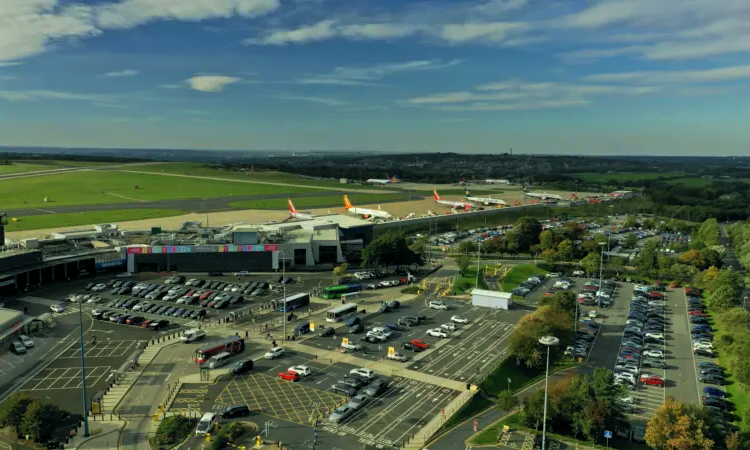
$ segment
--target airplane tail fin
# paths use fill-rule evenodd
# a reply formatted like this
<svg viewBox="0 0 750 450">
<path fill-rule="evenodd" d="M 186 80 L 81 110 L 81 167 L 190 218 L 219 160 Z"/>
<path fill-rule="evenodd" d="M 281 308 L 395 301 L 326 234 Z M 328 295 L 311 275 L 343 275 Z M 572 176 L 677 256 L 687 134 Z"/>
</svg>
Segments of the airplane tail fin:
<svg viewBox="0 0 750 450">
<path fill-rule="evenodd" d="M 471 205 L 467 204 L 465 205 L 464 206 L 464 211 L 469 211 L 471 209 Z"/>
<path fill-rule="evenodd" d="M 344 204 L 347 209 L 350 209 L 354 207 L 351 203 L 348 198 L 348 195 L 345 194 L 343 197 L 344 199 Z"/>
<path fill-rule="evenodd" d="M 297 211 L 294 206 L 292 200 L 288 198 L 289 209 L 291 213 L 296 213 Z"/>
<path fill-rule="evenodd" d="M 465 195 L 467 198 L 472 196 L 471 195 L 468 189 L 466 187 L 465 189 Z"/>
<path fill-rule="evenodd" d="M 381 206 L 379 204 L 378 206 L 378 210 L 381 210 Z"/>
<path fill-rule="evenodd" d="M 440 201 L 440 197 L 437 193 L 436 190 L 433 190 L 434 198 L 434 200 L 438 201 L 439 199 Z"/>
</svg>

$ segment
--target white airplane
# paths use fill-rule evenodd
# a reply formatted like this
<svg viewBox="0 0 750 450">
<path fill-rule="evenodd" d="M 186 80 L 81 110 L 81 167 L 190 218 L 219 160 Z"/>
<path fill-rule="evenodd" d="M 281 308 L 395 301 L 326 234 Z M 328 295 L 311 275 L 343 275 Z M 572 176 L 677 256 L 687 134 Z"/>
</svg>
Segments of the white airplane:
<svg viewBox="0 0 750 450">
<path fill-rule="evenodd" d="M 471 195 L 467 188 L 465 189 L 465 193 L 467 200 L 477 203 L 481 203 L 485 205 L 504 205 L 508 204 L 504 201 L 499 199 L 494 199 L 490 197 L 476 197 Z"/>
<path fill-rule="evenodd" d="M 294 207 L 292 200 L 288 198 L 288 202 L 289 206 L 290 216 L 296 219 L 311 219 L 315 216 L 313 214 L 300 212 Z"/>
<path fill-rule="evenodd" d="M 545 193 L 538 193 L 530 192 L 525 190 L 524 193 L 525 196 L 542 199 L 542 200 L 551 199 L 558 200 L 562 200 L 562 197 L 560 195 Z"/>
<path fill-rule="evenodd" d="M 382 211 L 378 205 L 378 210 L 367 209 L 356 207 L 352 205 L 348 198 L 348 195 L 344 195 L 344 204 L 347 211 L 353 214 L 362 215 L 365 219 L 376 218 L 381 218 L 385 219 L 393 217 L 386 211 Z"/>
<path fill-rule="evenodd" d="M 390 184 L 395 184 L 400 182 L 400 180 L 394 175 L 393 177 L 386 179 L 367 179 L 366 182 L 372 184 L 383 184 L 381 185 Z"/>
<path fill-rule="evenodd" d="M 489 184 L 510 184 L 510 181 L 508 180 L 488 179 L 484 180 L 484 183 Z"/>
<path fill-rule="evenodd" d="M 470 203 L 458 202 L 445 200 L 441 200 L 440 196 L 437 194 L 436 190 L 433 190 L 434 198 L 435 202 L 439 204 L 451 207 L 453 209 L 460 209 L 467 210 L 471 209 L 473 205 Z"/>
</svg>

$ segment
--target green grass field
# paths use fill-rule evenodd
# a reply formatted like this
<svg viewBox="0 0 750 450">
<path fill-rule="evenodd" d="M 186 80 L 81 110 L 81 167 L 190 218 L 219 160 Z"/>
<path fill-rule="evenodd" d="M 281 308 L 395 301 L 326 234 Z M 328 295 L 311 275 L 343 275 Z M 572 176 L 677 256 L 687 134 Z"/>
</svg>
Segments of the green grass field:
<svg viewBox="0 0 750 450">
<path fill-rule="evenodd" d="M 48 160 L 47 163 L 53 164 L 61 166 L 78 167 L 93 167 L 114 165 L 127 164 L 129 163 L 113 162 L 89 161 L 74 161 L 52 160 Z"/>
<path fill-rule="evenodd" d="M 200 163 L 167 163 L 163 164 L 136 166 L 131 170 L 159 173 L 169 173 L 198 176 L 245 180 L 252 181 L 296 184 L 306 186 L 327 187 L 351 189 L 352 190 L 373 188 L 369 186 L 350 184 L 342 184 L 337 180 L 319 180 L 292 174 L 269 171 L 255 171 L 251 176 L 243 172 L 239 172 L 216 169 L 209 168 Z"/>
<path fill-rule="evenodd" d="M 49 214 L 36 216 L 29 216 L 18 218 L 17 221 L 10 220 L 8 225 L 6 231 L 10 232 L 52 228 L 59 228 L 93 224 L 100 223 L 113 223 L 137 220 L 152 219 L 182 215 L 187 213 L 186 211 L 162 209 L 144 209 L 142 210 L 119 210 L 78 213 Z"/>
<path fill-rule="evenodd" d="M 46 165 L 33 164 L 22 162 L 5 165 L 6 164 L 0 164 L 0 174 L 12 174 L 32 172 L 54 169 L 55 167 L 46 166 Z"/>
<path fill-rule="evenodd" d="M 145 174 L 137 174 L 113 171 L 94 171 L 83 173 L 71 173 L 7 180 L 0 180 L 0 198 L 5 209 L 40 208 L 54 206 L 108 204 L 139 201 L 194 198 L 207 198 L 272 194 L 292 194 L 302 192 L 310 192 L 310 187 L 293 187 L 185 178 Z M 45 204 L 44 197 L 49 197 L 50 201 Z M 327 193 L 323 188 L 320 193 Z"/>
<path fill-rule="evenodd" d="M 343 193 L 340 195 L 334 195 L 315 197 L 306 197 L 292 198 L 295 208 L 301 211 L 305 208 L 343 207 Z M 241 209 L 288 210 L 287 202 L 283 199 L 273 199 L 271 200 L 252 200 L 233 202 L 229 203 L 230 207 Z M 408 196 L 404 194 L 358 194 L 356 197 L 356 203 L 360 205 L 384 202 L 404 201 L 408 200 Z M 355 196 L 349 193 L 349 199 L 353 204 L 355 201 Z"/>
<path fill-rule="evenodd" d="M 524 264 L 522 265 L 518 265 L 511 268 L 501 282 L 501 287 L 504 292 L 510 292 L 530 277 L 536 275 L 542 275 L 548 272 L 532 264 Z"/>
</svg>

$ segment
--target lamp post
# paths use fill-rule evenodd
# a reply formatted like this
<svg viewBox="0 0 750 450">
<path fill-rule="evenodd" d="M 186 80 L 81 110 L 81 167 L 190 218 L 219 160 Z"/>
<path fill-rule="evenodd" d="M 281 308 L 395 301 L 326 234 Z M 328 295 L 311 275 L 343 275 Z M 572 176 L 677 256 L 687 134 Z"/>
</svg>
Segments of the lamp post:
<svg viewBox="0 0 750 450">
<path fill-rule="evenodd" d="M 282 279 L 283 299 L 284 311 L 282 321 L 283 319 L 283 332 L 282 341 L 285 341 L 287 336 L 286 331 L 286 312 L 287 306 L 286 301 L 287 299 L 286 294 L 285 271 L 285 251 L 282 249 L 280 253 L 282 258 Z"/>
<path fill-rule="evenodd" d="M 481 245 L 481 241 L 478 242 L 477 259 L 477 274 L 476 279 L 475 288 L 478 289 L 478 285 L 480 273 L 480 265 Z"/>
<path fill-rule="evenodd" d="M 85 358 L 84 339 L 82 313 L 82 307 L 83 301 L 79 298 L 79 305 L 80 347 L 81 369 L 82 389 L 83 415 L 84 437 L 89 437 L 88 410 L 86 387 L 85 366 Z"/>
<path fill-rule="evenodd" d="M 546 450 L 546 424 L 547 412 L 548 390 L 549 364 L 550 347 L 559 344 L 559 338 L 552 336 L 544 336 L 539 339 L 539 342 L 547 347 L 546 373 L 545 374 L 545 393 L 544 402 L 543 423 L 542 446 L 542 450 Z"/>
<path fill-rule="evenodd" d="M 605 243 L 603 242 L 599 244 L 601 246 L 600 259 L 600 272 L 599 287 L 599 291 L 601 292 L 603 285 L 603 259 L 604 247 Z M 600 300 L 599 302 L 600 295 L 597 295 L 597 305 L 600 305 Z"/>
</svg>

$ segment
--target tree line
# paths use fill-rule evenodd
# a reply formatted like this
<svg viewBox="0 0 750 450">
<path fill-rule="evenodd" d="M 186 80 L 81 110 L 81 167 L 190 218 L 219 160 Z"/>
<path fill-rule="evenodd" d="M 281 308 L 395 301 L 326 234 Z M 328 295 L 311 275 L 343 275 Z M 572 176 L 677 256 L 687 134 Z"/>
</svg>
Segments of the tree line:
<svg viewBox="0 0 750 450">
<path fill-rule="evenodd" d="M 21 392 L 14 392 L 0 407 L 0 424 L 5 427 L 10 427 L 20 436 L 28 436 L 37 443 L 42 443 L 48 441 L 59 426 L 63 418 L 69 415 L 54 404 L 34 399 Z"/>
</svg>

